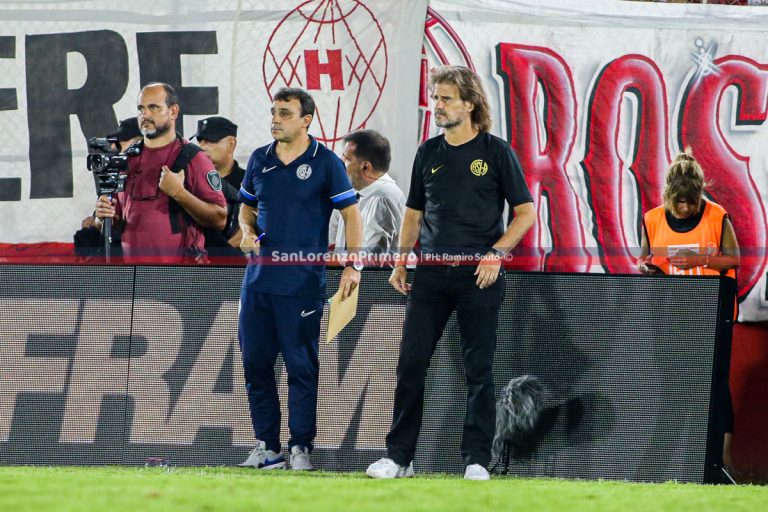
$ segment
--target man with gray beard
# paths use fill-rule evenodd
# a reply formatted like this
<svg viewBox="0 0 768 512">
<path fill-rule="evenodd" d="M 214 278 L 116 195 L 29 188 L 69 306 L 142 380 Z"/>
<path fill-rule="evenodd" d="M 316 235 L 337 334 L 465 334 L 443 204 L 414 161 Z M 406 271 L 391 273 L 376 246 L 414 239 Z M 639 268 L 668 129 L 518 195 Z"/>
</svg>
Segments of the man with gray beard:
<svg viewBox="0 0 768 512">
<path fill-rule="evenodd" d="M 398 362 L 392 426 L 386 438 L 387 456 L 369 466 L 366 472 L 369 477 L 386 479 L 414 476 L 413 461 L 423 417 L 426 376 L 430 361 L 451 314 L 456 311 L 461 337 L 460 343 L 467 387 L 467 396 L 461 452 L 465 467 L 464 479 L 487 480 L 495 427 L 495 408 L 493 364 L 497 333 L 498 315 L 506 289 L 502 264 L 505 257 L 520 241 L 536 220 L 536 211 L 518 159 L 507 142 L 491 134 L 491 109 L 479 76 L 467 67 L 444 66 L 430 71 L 429 87 L 434 104 L 435 124 L 445 132 L 423 143 L 418 150 L 413 165 L 411 184 L 399 238 L 400 257 L 389 280 L 395 290 L 408 297 Z M 421 255 L 414 272 L 413 285 L 407 282 L 406 262 L 408 253 L 418 241 Z M 515 217 L 507 226 L 502 219 L 506 202 Z"/>
</svg>

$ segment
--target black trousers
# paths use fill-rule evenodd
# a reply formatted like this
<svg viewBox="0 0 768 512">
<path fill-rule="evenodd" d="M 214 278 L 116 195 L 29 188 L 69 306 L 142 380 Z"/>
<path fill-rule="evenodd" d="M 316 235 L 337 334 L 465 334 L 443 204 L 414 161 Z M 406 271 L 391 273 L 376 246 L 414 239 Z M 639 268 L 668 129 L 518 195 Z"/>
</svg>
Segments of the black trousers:
<svg viewBox="0 0 768 512">
<path fill-rule="evenodd" d="M 431 265 L 417 267 L 407 307 L 398 363 L 392 427 L 386 439 L 388 456 L 400 465 L 407 465 L 413 460 L 418 436 L 422 421 L 426 372 L 438 341 L 452 312 L 456 309 L 461 338 L 461 347 L 467 385 L 467 400 L 461 451 L 465 465 L 478 464 L 487 467 L 490 463 L 492 443 L 495 431 L 495 398 L 493 367 L 499 309 L 504 297 L 505 284 L 503 271 L 492 287 L 481 289 L 476 286 L 475 265 L 448 266 Z"/>
</svg>

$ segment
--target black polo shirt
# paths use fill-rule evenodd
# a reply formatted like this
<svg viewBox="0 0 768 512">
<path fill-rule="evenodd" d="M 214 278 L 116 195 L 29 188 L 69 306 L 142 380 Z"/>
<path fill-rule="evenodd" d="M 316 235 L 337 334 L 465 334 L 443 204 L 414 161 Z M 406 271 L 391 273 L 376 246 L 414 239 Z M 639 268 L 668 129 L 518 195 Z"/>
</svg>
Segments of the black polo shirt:
<svg viewBox="0 0 768 512">
<path fill-rule="evenodd" d="M 473 139 L 459 146 L 452 146 L 446 142 L 443 135 L 428 140 L 419 147 L 414 161 L 409 195 L 406 206 L 423 212 L 423 221 L 419 238 L 422 253 L 436 254 L 485 254 L 504 233 L 503 214 L 505 200 L 513 208 L 520 204 L 532 201 L 519 161 L 508 143 L 502 139 L 488 133 L 480 133 Z"/>
</svg>

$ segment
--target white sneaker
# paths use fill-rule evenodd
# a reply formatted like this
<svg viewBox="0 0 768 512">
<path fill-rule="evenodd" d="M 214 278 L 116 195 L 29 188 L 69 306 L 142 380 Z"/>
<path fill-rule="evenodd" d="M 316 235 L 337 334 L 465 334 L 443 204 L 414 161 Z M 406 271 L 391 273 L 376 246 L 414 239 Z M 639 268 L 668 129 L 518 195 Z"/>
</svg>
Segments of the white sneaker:
<svg viewBox="0 0 768 512">
<path fill-rule="evenodd" d="M 465 472 L 464 479 L 469 480 L 490 480 L 490 476 L 486 468 L 478 464 L 472 464 L 467 466 Z"/>
<path fill-rule="evenodd" d="M 403 478 L 414 477 L 413 462 L 412 462 L 407 466 L 400 466 L 391 459 L 385 457 L 371 464 L 366 471 L 366 475 L 372 478 L 382 479 Z"/>
<path fill-rule="evenodd" d="M 305 446 L 295 445 L 291 448 L 290 459 L 290 466 L 292 470 L 313 470 L 314 468 L 310 460 L 310 452 Z"/>
<path fill-rule="evenodd" d="M 257 441 L 256 446 L 249 454 L 248 458 L 243 462 L 237 465 L 241 467 L 252 467 L 260 469 L 285 469 L 286 463 L 285 459 L 282 455 L 271 450 L 266 450 L 266 445 L 264 441 Z"/>
</svg>

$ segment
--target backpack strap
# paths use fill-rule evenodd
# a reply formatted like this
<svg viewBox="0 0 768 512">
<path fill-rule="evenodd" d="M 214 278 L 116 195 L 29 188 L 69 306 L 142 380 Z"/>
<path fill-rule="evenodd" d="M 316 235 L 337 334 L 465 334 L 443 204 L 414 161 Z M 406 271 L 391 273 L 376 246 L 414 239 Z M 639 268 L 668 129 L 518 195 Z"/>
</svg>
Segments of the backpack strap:
<svg viewBox="0 0 768 512">
<path fill-rule="evenodd" d="M 186 143 L 182 143 L 182 148 L 180 152 L 177 156 L 171 168 L 171 169 L 175 174 L 186 168 L 194 157 L 203 150 L 194 143 L 188 142 Z"/>
<path fill-rule="evenodd" d="M 171 167 L 171 171 L 175 173 L 185 170 L 191 161 L 202 149 L 195 144 L 190 142 L 184 143 L 182 140 L 182 148 Z M 181 232 L 182 226 L 182 220 L 185 224 L 193 221 L 189 215 L 175 200 L 171 199 L 169 203 L 169 215 L 171 228 L 171 232 L 175 234 Z M 177 136 L 181 141 L 181 136 L 177 132 Z M 186 189 L 186 180 L 184 185 Z"/>
</svg>

